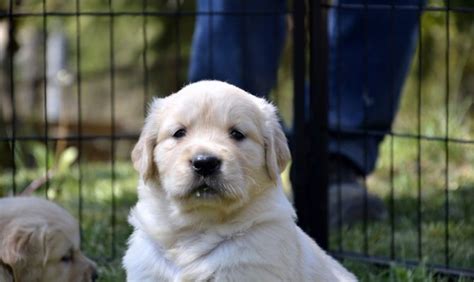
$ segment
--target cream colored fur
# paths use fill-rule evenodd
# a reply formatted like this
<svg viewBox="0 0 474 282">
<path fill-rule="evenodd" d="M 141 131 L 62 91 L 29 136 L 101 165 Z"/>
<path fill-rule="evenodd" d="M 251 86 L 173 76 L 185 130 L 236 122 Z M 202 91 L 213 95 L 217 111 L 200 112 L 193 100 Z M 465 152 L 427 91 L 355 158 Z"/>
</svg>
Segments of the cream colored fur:
<svg viewBox="0 0 474 282">
<path fill-rule="evenodd" d="M 92 281 L 92 277 L 95 270 L 95 264 L 82 253 L 79 248 L 80 242 L 78 223 L 66 210 L 49 201 L 33 197 L 11 197 L 0 199 L 0 281 L 35 282 L 53 282 L 58 281 L 83 282 Z M 71 260 L 64 260 L 64 258 L 71 258 Z"/>
<path fill-rule="evenodd" d="M 134 228 L 123 263 L 127 273 L 127 280 L 135 282 L 156 281 L 356 281 L 355 277 L 329 256 L 295 224 L 295 211 L 283 192 L 280 175 L 290 159 L 290 154 L 285 136 L 279 124 L 275 107 L 264 100 L 251 95 L 232 85 L 217 81 L 203 81 L 186 86 L 178 92 L 166 98 L 153 101 L 139 140 L 132 153 L 133 164 L 140 174 L 138 190 L 139 201 L 130 213 L 129 220 Z M 202 178 L 196 176 L 191 167 L 191 158 L 200 153 L 212 154 L 222 160 L 220 172 L 210 183 L 216 186 L 219 192 L 217 196 L 204 197 L 193 190 Z M 230 133 L 235 129 L 244 134 L 245 139 L 239 141 L 232 138 Z M 173 136 L 179 129 L 185 129 L 186 135 L 180 138 Z"/>
</svg>

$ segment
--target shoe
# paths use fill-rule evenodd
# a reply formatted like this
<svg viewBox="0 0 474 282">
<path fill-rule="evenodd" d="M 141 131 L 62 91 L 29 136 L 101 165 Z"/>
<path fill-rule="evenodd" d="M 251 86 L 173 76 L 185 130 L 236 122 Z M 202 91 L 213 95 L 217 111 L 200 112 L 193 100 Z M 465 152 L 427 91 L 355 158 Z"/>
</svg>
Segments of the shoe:
<svg viewBox="0 0 474 282">
<path fill-rule="evenodd" d="M 328 195 L 329 199 L 328 208 L 328 220 L 330 228 L 335 228 L 343 226 L 350 226 L 358 222 L 362 222 L 366 216 L 367 221 L 380 221 L 388 218 L 388 213 L 384 202 L 374 194 L 368 193 L 366 188 L 363 183 L 363 179 L 362 175 L 350 161 L 342 157 L 334 156 L 329 161 L 329 188 Z"/>
</svg>

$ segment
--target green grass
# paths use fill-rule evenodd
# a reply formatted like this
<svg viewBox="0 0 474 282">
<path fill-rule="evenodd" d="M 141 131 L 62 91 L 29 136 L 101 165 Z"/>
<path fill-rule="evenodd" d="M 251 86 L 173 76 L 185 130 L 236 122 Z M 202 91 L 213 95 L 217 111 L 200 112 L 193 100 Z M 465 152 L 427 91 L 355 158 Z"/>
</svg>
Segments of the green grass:
<svg viewBox="0 0 474 282">
<path fill-rule="evenodd" d="M 374 266 L 369 264 L 348 261 L 343 264 L 354 273 L 358 277 L 360 281 L 369 282 L 389 281 L 392 282 L 431 282 L 438 281 L 436 282 L 452 281 L 449 277 L 437 276 L 432 273 L 430 273 L 426 267 L 422 266 L 413 269 L 409 269 L 394 265 L 383 268 Z M 463 282 L 472 281 L 472 280 L 465 278 L 460 278 L 454 281 Z"/>
</svg>

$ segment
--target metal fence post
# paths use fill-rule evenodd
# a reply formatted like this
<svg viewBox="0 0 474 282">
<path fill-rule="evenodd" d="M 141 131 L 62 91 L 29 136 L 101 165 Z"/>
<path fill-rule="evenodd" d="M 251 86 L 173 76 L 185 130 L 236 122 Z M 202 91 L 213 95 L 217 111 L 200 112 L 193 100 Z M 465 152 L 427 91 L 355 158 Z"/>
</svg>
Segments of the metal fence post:
<svg viewBox="0 0 474 282">
<path fill-rule="evenodd" d="M 305 9 L 305 1 L 295 0 L 293 4 L 293 17 L 294 21 L 293 40 L 294 80 L 294 128 L 292 144 L 293 160 L 291 175 L 299 226 L 315 239 L 322 248 L 327 249 L 328 245 L 327 206 L 327 192 L 328 174 L 327 161 L 328 157 L 327 146 L 327 55 L 326 16 L 320 1 L 309 1 L 309 15 Z M 306 78 L 306 41 L 305 18 L 308 14 L 309 34 L 309 76 Z M 305 83 L 309 77 L 309 94 Z"/>
<path fill-rule="evenodd" d="M 328 249 L 328 143 L 328 68 L 327 64 L 328 60 L 327 31 L 326 10 L 322 5 L 324 0 L 316 0 L 314 1 L 309 1 L 310 53 L 310 65 L 309 69 L 310 87 L 310 99 L 309 124 L 311 145 L 310 150 L 310 163 L 309 167 L 314 185 L 313 187 L 308 187 L 309 191 L 309 197 L 312 201 L 313 210 L 311 220 L 312 231 L 311 234 L 313 237 L 323 249 Z"/>
<path fill-rule="evenodd" d="M 308 140 L 304 137 L 307 127 L 307 121 L 306 114 L 304 110 L 305 106 L 306 60 L 306 48 L 305 11 L 305 0 L 295 0 L 293 3 L 293 14 L 292 16 L 294 25 L 293 32 L 293 85 L 294 97 L 293 110 L 294 114 L 293 131 L 290 142 L 292 153 L 291 180 L 293 188 L 294 200 L 298 217 L 298 223 L 301 228 L 308 232 L 309 227 L 307 218 L 309 214 L 307 202 L 307 194 L 308 178 L 306 160 L 305 156 L 308 154 Z"/>
</svg>

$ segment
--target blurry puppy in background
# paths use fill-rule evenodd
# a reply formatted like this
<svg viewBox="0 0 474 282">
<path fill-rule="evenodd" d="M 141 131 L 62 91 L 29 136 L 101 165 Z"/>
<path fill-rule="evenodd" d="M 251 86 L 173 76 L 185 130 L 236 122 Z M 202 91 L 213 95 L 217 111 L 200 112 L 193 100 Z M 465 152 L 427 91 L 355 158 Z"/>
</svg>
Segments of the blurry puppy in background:
<svg viewBox="0 0 474 282">
<path fill-rule="evenodd" d="M 167 98 L 154 100 L 140 137 L 132 153 L 133 165 L 140 174 L 138 192 L 139 200 L 128 218 L 134 229 L 123 263 L 126 270 L 128 281 L 356 281 L 355 277 L 327 254 L 295 224 L 295 211 L 283 192 L 280 175 L 290 159 L 290 154 L 286 139 L 278 120 L 275 107 L 265 101 L 227 83 L 216 81 L 202 81 L 187 86 Z"/>
<path fill-rule="evenodd" d="M 52 282 L 58 281 L 79 282 L 94 281 L 97 277 L 95 263 L 86 257 L 79 249 L 80 241 L 79 227 L 77 222 L 66 210 L 51 202 L 43 199 L 32 197 L 11 197 L 0 199 L 0 281 L 12 281 L 21 282 L 25 281 Z"/>
</svg>

